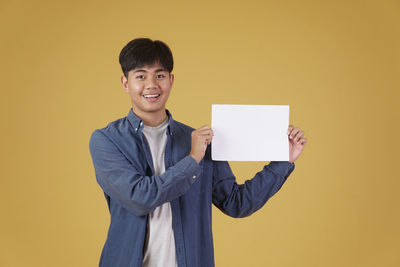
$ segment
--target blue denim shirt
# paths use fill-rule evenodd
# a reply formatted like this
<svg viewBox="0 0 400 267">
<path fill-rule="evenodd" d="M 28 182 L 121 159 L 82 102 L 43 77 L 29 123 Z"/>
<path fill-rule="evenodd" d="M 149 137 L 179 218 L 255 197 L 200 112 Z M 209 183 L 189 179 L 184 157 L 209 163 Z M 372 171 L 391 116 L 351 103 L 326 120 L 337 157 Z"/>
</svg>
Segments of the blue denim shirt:
<svg viewBox="0 0 400 267">
<path fill-rule="evenodd" d="M 250 180 L 246 181 L 243 185 L 238 185 L 228 163 L 223 161 L 212 161 L 209 147 L 205 156 L 199 165 L 189 154 L 191 146 L 191 133 L 194 129 L 181 123 L 174 121 L 168 111 L 169 121 L 165 154 L 166 171 L 160 175 L 154 175 L 152 159 L 148 145 L 142 133 L 143 123 L 130 109 L 128 116 L 110 123 L 107 127 L 93 131 L 90 141 L 90 148 L 97 180 L 104 192 L 111 218 L 108 234 L 101 256 L 99 266 L 106 267 L 131 267 L 142 266 L 143 253 L 148 215 L 158 206 L 166 202 L 171 202 L 177 262 L 179 267 L 205 267 L 214 266 L 214 260 L 211 211 L 212 203 L 227 215 L 234 217 L 243 217 L 248 216 L 263 206 L 268 199 L 278 191 L 294 168 L 294 164 L 287 162 L 272 162 L 267 165 Z"/>
</svg>

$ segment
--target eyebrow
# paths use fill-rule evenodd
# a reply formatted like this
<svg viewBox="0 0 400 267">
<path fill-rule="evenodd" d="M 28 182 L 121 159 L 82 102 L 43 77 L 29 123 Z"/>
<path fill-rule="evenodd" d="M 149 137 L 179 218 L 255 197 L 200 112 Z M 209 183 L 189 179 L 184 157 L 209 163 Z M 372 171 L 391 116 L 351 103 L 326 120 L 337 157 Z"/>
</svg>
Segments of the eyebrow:
<svg viewBox="0 0 400 267">
<path fill-rule="evenodd" d="M 135 73 L 142 72 L 146 73 L 147 71 L 143 69 L 139 69 L 132 72 Z M 159 72 L 168 71 L 166 69 L 163 68 L 155 70 L 155 73 Z"/>
</svg>

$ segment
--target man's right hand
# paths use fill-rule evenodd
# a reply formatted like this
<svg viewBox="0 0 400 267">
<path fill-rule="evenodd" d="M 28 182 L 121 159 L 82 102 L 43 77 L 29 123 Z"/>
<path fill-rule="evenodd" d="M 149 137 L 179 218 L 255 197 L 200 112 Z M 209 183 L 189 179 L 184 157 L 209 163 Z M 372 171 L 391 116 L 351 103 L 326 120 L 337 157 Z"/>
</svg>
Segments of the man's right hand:
<svg viewBox="0 0 400 267">
<path fill-rule="evenodd" d="M 208 126 L 204 126 L 196 130 L 191 133 L 191 151 L 189 155 L 193 157 L 196 161 L 198 163 L 203 159 L 207 146 L 211 143 L 213 135 L 213 133 L 212 129 Z"/>
</svg>

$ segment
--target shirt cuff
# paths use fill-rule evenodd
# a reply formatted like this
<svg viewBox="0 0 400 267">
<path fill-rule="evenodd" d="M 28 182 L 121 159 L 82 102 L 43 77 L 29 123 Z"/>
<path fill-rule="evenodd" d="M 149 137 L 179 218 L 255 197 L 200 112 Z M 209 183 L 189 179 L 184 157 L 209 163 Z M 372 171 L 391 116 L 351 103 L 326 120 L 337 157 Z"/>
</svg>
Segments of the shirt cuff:
<svg viewBox="0 0 400 267">
<path fill-rule="evenodd" d="M 284 177 L 286 177 L 294 170 L 295 166 L 295 164 L 288 161 L 271 161 L 269 165 L 268 165 L 272 171 Z"/>
<path fill-rule="evenodd" d="M 183 165 L 182 166 L 185 177 L 189 177 L 191 181 L 190 183 L 192 184 L 200 174 L 201 172 L 201 167 L 196 161 L 194 158 L 188 155 L 179 162 Z"/>
</svg>

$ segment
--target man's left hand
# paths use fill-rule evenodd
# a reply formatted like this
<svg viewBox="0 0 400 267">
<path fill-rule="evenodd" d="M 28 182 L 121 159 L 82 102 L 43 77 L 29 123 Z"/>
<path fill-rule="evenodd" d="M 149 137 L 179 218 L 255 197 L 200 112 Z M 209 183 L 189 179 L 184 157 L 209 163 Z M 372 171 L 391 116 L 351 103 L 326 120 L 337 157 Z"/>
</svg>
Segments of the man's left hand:
<svg viewBox="0 0 400 267">
<path fill-rule="evenodd" d="M 303 150 L 306 143 L 307 143 L 307 139 L 304 136 L 304 131 L 292 125 L 290 125 L 288 129 L 289 147 L 289 162 L 293 163 L 299 157 Z"/>
</svg>

